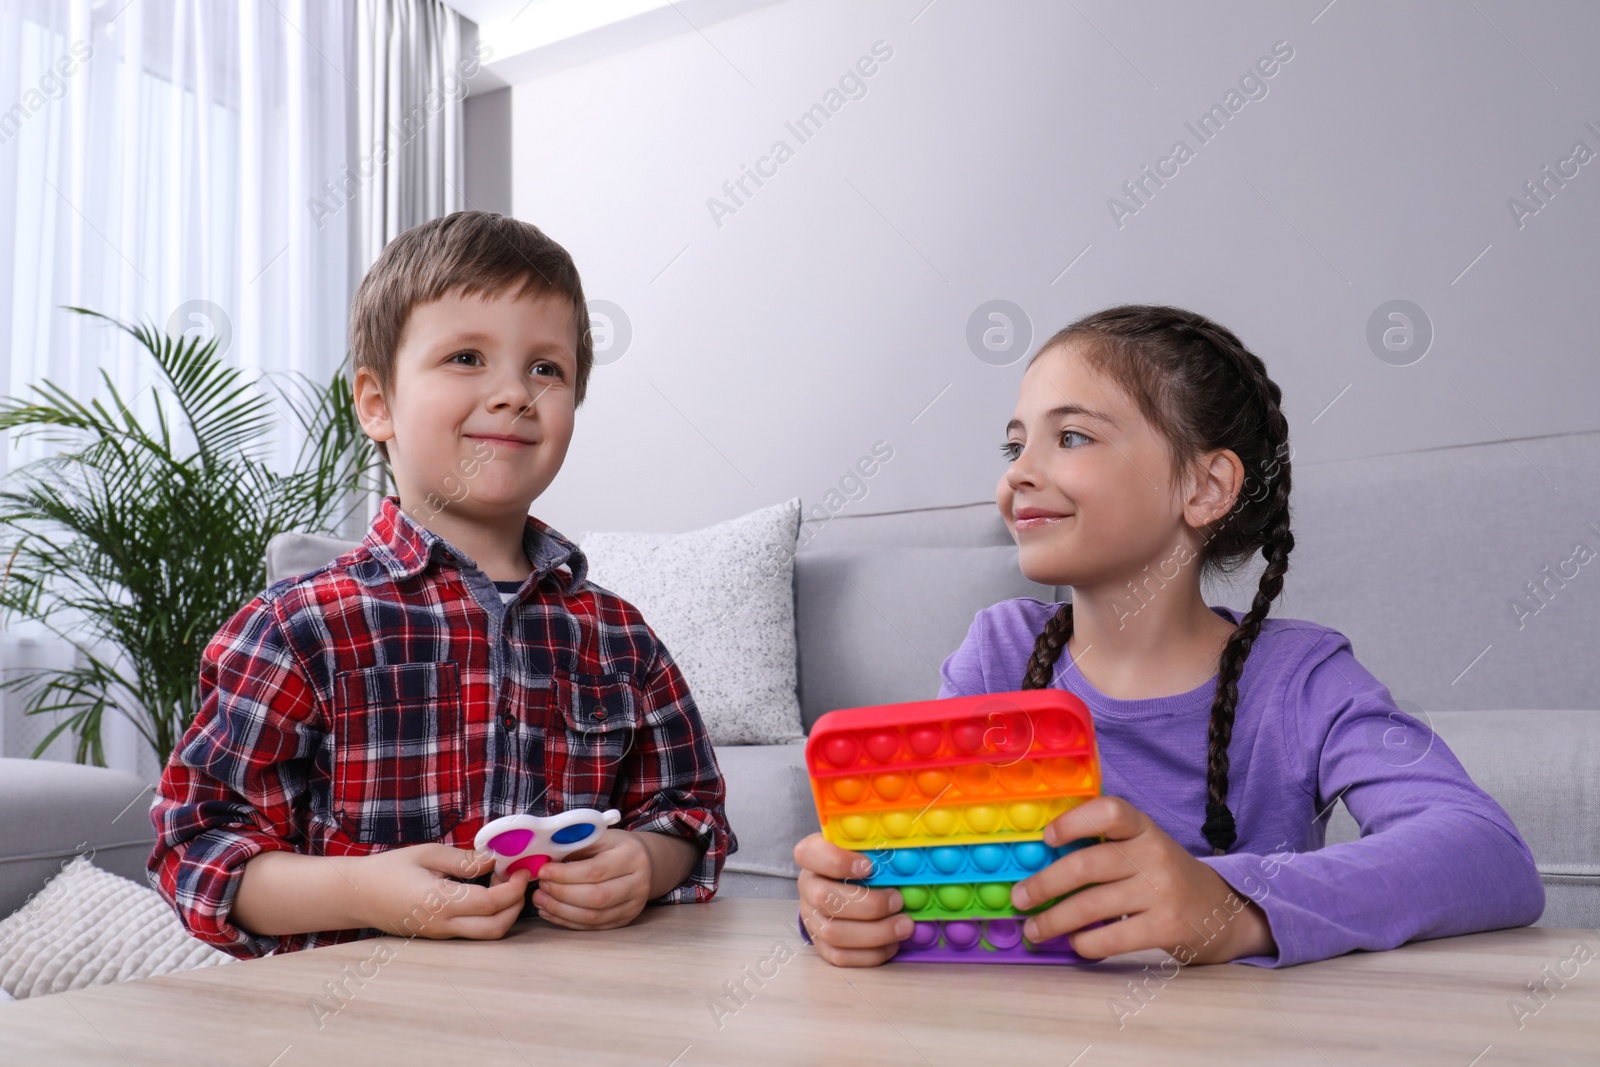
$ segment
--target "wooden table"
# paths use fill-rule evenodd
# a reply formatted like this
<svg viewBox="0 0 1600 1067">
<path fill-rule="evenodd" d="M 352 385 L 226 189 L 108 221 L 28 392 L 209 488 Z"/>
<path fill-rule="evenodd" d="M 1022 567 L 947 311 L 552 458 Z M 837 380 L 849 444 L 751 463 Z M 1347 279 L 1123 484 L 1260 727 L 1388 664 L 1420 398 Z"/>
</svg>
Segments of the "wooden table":
<svg viewBox="0 0 1600 1067">
<path fill-rule="evenodd" d="M 835 970 L 798 941 L 794 901 L 726 899 L 707 904 L 649 908 L 632 927 L 580 934 L 529 918 L 498 942 L 384 938 L 0 1005 L 0 1064 L 234 1064 L 279 1067 L 301 1064 L 617 1064 L 674 1065 L 800 1063 L 1135 1065 L 1150 1067 L 1171 1063 L 1396 1064 L 1454 1067 L 1600 1062 L 1600 932 L 1528 928 L 1416 943 L 1391 952 L 1361 953 L 1278 971 L 1233 964 L 1175 970 L 1175 960 L 1155 950 L 1084 967 L 961 966 L 897 963 L 869 970 Z M 1548 978 L 1548 992 L 1534 1000 L 1525 984 Z M 1129 992 L 1149 979 L 1141 1000 Z"/>
</svg>

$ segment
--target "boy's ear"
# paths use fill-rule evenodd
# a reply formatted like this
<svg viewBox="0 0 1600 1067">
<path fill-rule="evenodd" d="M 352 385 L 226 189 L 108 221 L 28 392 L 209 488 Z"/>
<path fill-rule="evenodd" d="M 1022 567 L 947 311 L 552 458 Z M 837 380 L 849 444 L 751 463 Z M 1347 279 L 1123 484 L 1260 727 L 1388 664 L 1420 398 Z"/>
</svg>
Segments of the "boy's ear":
<svg viewBox="0 0 1600 1067">
<path fill-rule="evenodd" d="M 360 425 L 369 438 L 376 442 L 392 440 L 394 433 L 388 404 L 377 381 L 375 373 L 367 366 L 356 369 L 353 386 L 355 409 Z"/>
<path fill-rule="evenodd" d="M 1222 449 L 1198 457 L 1192 467 L 1184 505 L 1184 519 L 1191 527 L 1202 528 L 1224 517 L 1236 503 L 1243 484 L 1244 471 L 1242 462 L 1233 450 Z"/>
</svg>

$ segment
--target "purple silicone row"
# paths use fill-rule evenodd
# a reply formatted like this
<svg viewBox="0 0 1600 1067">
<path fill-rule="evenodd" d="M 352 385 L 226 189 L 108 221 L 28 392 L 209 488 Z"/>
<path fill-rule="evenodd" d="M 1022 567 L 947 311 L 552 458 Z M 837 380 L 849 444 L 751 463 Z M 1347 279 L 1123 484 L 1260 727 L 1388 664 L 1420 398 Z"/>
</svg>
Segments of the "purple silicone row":
<svg viewBox="0 0 1600 1067">
<path fill-rule="evenodd" d="M 1021 919 L 991 919 L 985 920 L 916 921 L 911 936 L 901 942 L 895 960 L 923 962 L 1037 964 L 1090 964 L 1098 961 L 1083 958 L 1072 949 L 1067 934 L 1034 944 L 1024 940 Z"/>
<path fill-rule="evenodd" d="M 1092 964 L 1100 961 L 1081 957 L 1071 949 L 1068 934 L 1035 944 L 1026 942 L 1022 935 L 1022 919 L 972 920 L 920 921 L 915 923 L 912 935 L 901 942 L 895 960 L 922 962 L 996 963 L 1015 964 Z M 812 940 L 801 917 L 797 916 L 797 927 L 803 942 L 811 944 Z M 1096 921 L 1090 927 L 1104 924 Z"/>
</svg>

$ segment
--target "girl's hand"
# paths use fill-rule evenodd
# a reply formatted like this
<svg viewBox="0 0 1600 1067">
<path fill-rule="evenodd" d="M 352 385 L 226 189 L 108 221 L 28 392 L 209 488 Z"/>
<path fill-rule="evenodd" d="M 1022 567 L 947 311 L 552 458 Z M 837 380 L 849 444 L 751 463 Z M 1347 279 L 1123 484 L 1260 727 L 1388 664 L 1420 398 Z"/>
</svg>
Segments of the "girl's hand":
<svg viewBox="0 0 1600 1067">
<path fill-rule="evenodd" d="M 475 877 L 492 870 L 495 856 L 439 843 L 429 843 L 388 850 L 363 857 L 353 874 L 361 923 L 395 935 L 442 938 L 500 939 L 519 917 L 528 879 L 525 871 L 514 872 L 510 880 L 488 887 L 457 880 Z"/>
<path fill-rule="evenodd" d="M 846 877 L 863 878 L 871 873 L 871 861 L 861 854 L 844 849 L 825 840 L 820 833 L 814 833 L 800 840 L 793 851 L 796 863 L 802 868 L 798 881 L 802 919 L 820 957 L 837 966 L 876 966 L 896 955 L 900 941 L 912 934 L 912 919 L 899 913 L 904 905 L 898 889 L 874 889 L 842 882 Z"/>
<path fill-rule="evenodd" d="M 1276 954 L 1277 949 L 1264 913 L 1257 904 L 1239 896 L 1211 867 L 1192 856 L 1142 812 L 1123 798 L 1102 795 L 1064 813 L 1045 827 L 1045 842 L 1053 846 L 1085 837 L 1105 836 L 1108 840 L 1069 853 L 1013 887 L 1012 902 L 1020 910 L 1088 886 L 1026 922 L 1024 933 L 1033 942 L 1077 931 L 1069 939 L 1074 950 L 1086 958 L 1098 958 L 1151 948 L 1167 950 L 1183 964 L 1223 962 L 1244 956 Z M 1080 928 L 1101 919 L 1108 924 L 1088 931 Z"/>
</svg>

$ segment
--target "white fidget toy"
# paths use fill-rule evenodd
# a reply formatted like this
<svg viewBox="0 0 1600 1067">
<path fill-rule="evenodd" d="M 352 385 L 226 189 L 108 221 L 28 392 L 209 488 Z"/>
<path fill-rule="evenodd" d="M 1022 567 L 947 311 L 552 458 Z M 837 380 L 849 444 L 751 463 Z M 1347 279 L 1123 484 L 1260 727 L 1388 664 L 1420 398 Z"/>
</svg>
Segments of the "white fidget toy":
<svg viewBox="0 0 1600 1067">
<path fill-rule="evenodd" d="M 508 879 L 516 870 L 526 869 L 534 880 L 538 878 L 540 868 L 550 859 L 560 859 L 593 843 L 604 829 L 620 822 L 620 812 L 614 808 L 602 812 L 591 808 L 580 808 L 545 817 L 522 814 L 509 815 L 492 820 L 479 830 L 474 839 L 475 849 L 495 853 L 495 872 Z"/>
</svg>

